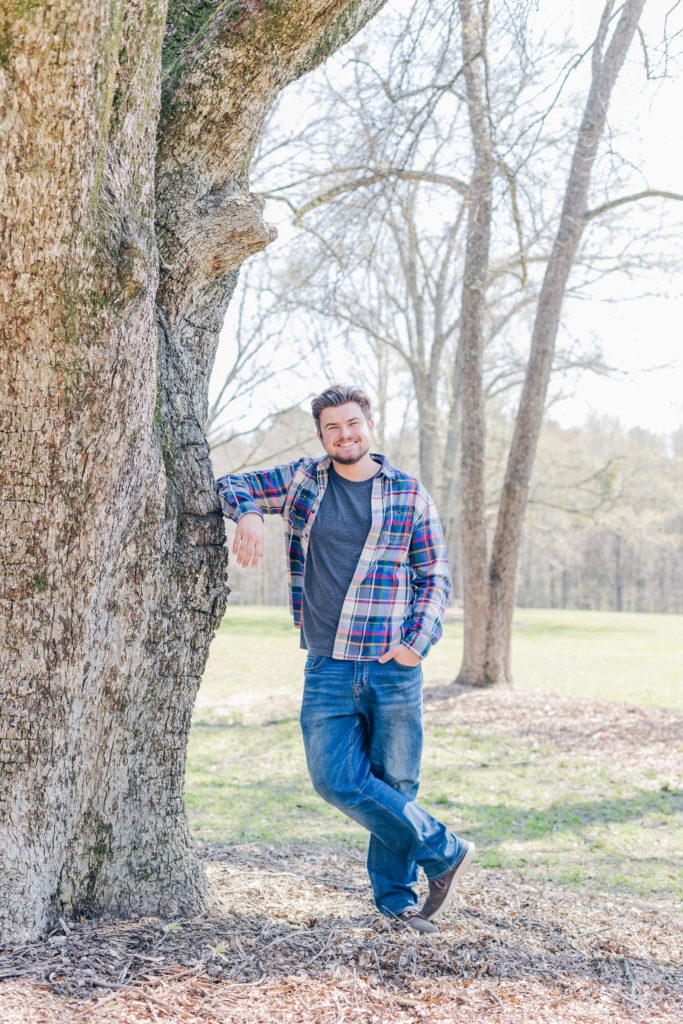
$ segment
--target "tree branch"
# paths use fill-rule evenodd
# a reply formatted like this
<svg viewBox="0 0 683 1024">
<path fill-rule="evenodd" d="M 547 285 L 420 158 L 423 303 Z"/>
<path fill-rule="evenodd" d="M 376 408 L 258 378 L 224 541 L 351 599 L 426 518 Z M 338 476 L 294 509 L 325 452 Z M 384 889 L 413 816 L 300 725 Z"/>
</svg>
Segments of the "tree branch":
<svg viewBox="0 0 683 1024">
<path fill-rule="evenodd" d="M 609 210 L 625 204 L 642 200 L 648 198 L 664 198 L 679 201 L 683 201 L 683 194 L 671 192 L 664 190 L 649 189 L 630 195 L 626 196 L 607 202 L 592 210 L 585 211 L 584 220 L 587 221 L 596 217 Z"/>
<path fill-rule="evenodd" d="M 427 182 L 444 185 L 453 189 L 463 196 L 467 196 L 468 188 L 466 183 L 452 176 L 428 171 L 407 170 L 396 168 L 390 168 L 379 171 L 373 171 L 365 177 L 341 183 L 315 197 L 307 203 L 297 209 L 293 223 L 297 226 L 306 214 L 345 193 L 354 191 L 391 178 L 407 181 L 418 182 Z"/>
<path fill-rule="evenodd" d="M 176 310 L 189 301 L 197 302 L 204 289 L 224 280 L 228 292 L 229 276 L 249 254 L 265 247 L 277 234 L 262 221 L 259 200 L 247 191 L 248 166 L 267 114 L 281 88 L 323 60 L 357 32 L 383 5 L 386 0 L 279 0 L 278 4 L 255 0 L 228 1 L 217 6 L 197 3 L 190 14 L 181 0 L 172 0 L 169 16 L 159 124 L 156 179 L 157 233 L 162 265 L 180 268 L 173 281 L 162 271 L 159 302 L 172 322 Z M 241 224 L 233 231 L 234 214 L 240 215 Z"/>
<path fill-rule="evenodd" d="M 275 96 L 287 84 L 319 64 L 355 34 L 384 4 L 386 0 L 285 0 L 277 4 L 267 4 L 260 0 L 242 0 L 242 4 L 224 3 L 210 18 L 200 12 L 189 16 L 175 2 L 170 8 L 166 47 L 166 67 L 162 88 L 162 109 L 159 127 L 159 157 L 177 167 L 191 161 L 202 166 L 214 183 L 243 172 L 262 127 L 262 117 L 256 117 L 237 141 L 226 129 L 232 119 L 229 85 L 239 76 L 245 82 L 239 98 L 241 107 L 249 102 L 250 94 Z M 263 117 L 271 104 L 263 108 Z"/>
</svg>

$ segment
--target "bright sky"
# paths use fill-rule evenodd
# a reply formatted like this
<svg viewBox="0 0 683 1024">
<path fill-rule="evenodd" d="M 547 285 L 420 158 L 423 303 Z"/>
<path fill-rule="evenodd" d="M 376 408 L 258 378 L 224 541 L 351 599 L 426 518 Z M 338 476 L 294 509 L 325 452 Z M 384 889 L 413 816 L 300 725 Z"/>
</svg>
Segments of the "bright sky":
<svg viewBox="0 0 683 1024">
<path fill-rule="evenodd" d="M 683 428 L 683 293 L 679 276 L 662 268 L 651 282 L 609 281 L 608 301 L 565 302 L 562 315 L 566 330 L 571 336 L 598 342 L 606 364 L 616 371 L 608 378 L 589 373 L 578 374 L 563 387 L 573 394 L 553 404 L 551 417 L 564 426 L 580 424 L 592 413 L 618 417 L 626 427 L 639 427 L 662 434 Z M 683 192 L 683 136 L 679 128 L 683 93 L 677 61 L 671 64 L 669 80 L 648 84 L 644 78 L 642 49 L 634 43 L 616 88 L 609 114 L 610 129 L 620 133 L 619 147 L 643 173 L 639 186 Z M 564 12 L 560 18 L 556 0 L 538 0 L 533 18 L 537 33 L 564 34 L 568 29 L 584 42 L 597 25 L 600 4 L 593 0 L 574 0 L 559 8 Z M 634 205 L 629 212 L 629 221 L 637 231 L 658 230 L 663 216 L 683 220 L 683 203 L 658 201 Z M 644 24 L 647 36 L 655 40 L 673 0 L 647 0 Z M 225 344 L 219 352 L 214 380 L 218 380 L 225 365 L 231 331 L 231 310 L 226 321 Z M 280 204 L 268 203 L 264 217 L 272 223 L 282 223 L 284 209 Z M 657 297 L 636 297 L 648 292 L 657 291 Z M 395 7 L 408 0 L 390 0 Z M 282 104 L 287 117 L 286 92 Z M 311 380 L 311 391 L 321 382 Z M 365 31 L 371 39 L 372 24 Z M 334 59 L 326 67 L 334 69 Z"/>
<path fill-rule="evenodd" d="M 627 426 L 639 426 L 654 432 L 670 432 L 683 427 L 683 294 L 680 275 L 661 273 L 656 288 L 666 292 L 667 298 L 631 298 L 628 284 L 624 282 L 622 297 L 615 303 L 592 302 L 566 307 L 573 335 L 583 331 L 598 338 L 606 363 L 619 369 L 610 379 L 584 373 L 578 380 L 575 395 L 553 407 L 551 416 L 565 426 L 583 422 L 592 411 L 617 417 Z M 641 48 L 635 43 L 615 89 L 609 113 L 609 123 L 627 132 L 634 163 L 643 170 L 643 186 L 683 193 L 683 137 L 680 130 L 683 83 L 675 63 L 671 68 L 672 79 L 655 84 L 644 93 L 643 57 Z M 674 0 L 648 0 L 642 24 L 654 39 Z M 593 0 L 575 0 L 569 5 L 575 25 L 595 24 L 599 5 Z M 645 229 L 660 218 L 653 218 L 653 206 L 643 203 L 630 211 L 630 217 Z M 539 0 L 539 16 L 557 20 L 557 7 L 549 0 Z M 655 205 L 680 221 L 683 203 L 670 202 L 666 205 Z"/>
</svg>

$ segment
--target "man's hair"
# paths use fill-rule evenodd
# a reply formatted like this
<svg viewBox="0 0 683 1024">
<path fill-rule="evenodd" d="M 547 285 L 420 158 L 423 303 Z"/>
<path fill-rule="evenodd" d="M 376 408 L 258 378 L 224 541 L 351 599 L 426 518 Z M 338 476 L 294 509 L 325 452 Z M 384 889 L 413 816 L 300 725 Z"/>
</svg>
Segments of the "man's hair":
<svg viewBox="0 0 683 1024">
<path fill-rule="evenodd" d="M 341 406 L 350 402 L 356 402 L 361 408 L 368 423 L 372 418 L 371 403 L 366 393 L 359 388 L 351 385 L 341 384 L 334 384 L 313 399 L 311 405 L 312 414 L 315 421 L 317 433 L 320 433 L 320 415 L 323 409 L 331 407 Z"/>
</svg>

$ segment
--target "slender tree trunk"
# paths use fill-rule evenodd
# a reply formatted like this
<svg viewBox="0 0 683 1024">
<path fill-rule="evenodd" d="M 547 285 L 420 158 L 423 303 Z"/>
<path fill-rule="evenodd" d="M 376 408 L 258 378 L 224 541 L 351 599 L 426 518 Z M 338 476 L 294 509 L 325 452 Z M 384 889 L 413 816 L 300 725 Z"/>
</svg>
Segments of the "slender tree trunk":
<svg viewBox="0 0 683 1024">
<path fill-rule="evenodd" d="M 460 501 L 457 467 L 460 445 L 461 423 L 462 346 L 458 345 L 452 379 L 448 418 L 441 476 L 443 481 L 440 496 L 439 510 L 444 531 L 453 584 L 452 599 L 460 599 L 460 522 L 458 513 Z"/>
<path fill-rule="evenodd" d="M 464 605 L 464 651 L 458 681 L 465 683 L 480 683 L 481 652 L 485 649 L 487 612 L 487 544 L 485 514 L 485 420 L 482 359 L 483 353 L 483 318 L 490 246 L 493 167 L 491 142 L 483 97 L 480 55 L 485 42 L 485 25 L 478 21 L 469 0 L 458 0 L 461 22 L 466 91 L 475 161 L 467 198 L 468 210 L 467 235 L 460 324 L 462 434 L 461 438 L 462 522 L 461 526 Z"/>
<path fill-rule="evenodd" d="M 420 481 L 430 494 L 434 494 L 436 474 L 436 449 L 438 433 L 438 420 L 436 386 L 436 379 L 427 380 L 416 369 L 413 373 L 414 385 L 418 410 L 418 437 L 420 472 Z"/>
<path fill-rule="evenodd" d="M 561 309 L 567 283 L 585 224 L 589 184 L 599 142 L 604 129 L 610 96 L 636 31 L 645 0 L 625 0 L 610 42 L 606 44 L 614 3 L 608 0 L 604 8 L 592 56 L 592 79 L 569 174 L 558 232 L 547 266 L 535 317 L 530 354 L 501 496 L 489 570 L 490 589 L 486 645 L 476 670 L 481 682 L 511 679 L 510 642 L 515 590 L 515 578 L 532 469 L 542 423 Z"/>
<path fill-rule="evenodd" d="M 0 444 L 1 676 L 0 941 L 19 941 L 37 935 L 66 903 L 83 912 L 172 915 L 210 907 L 211 893 L 190 845 L 184 806 L 185 752 L 192 708 L 213 633 L 222 616 L 226 597 L 224 533 L 204 433 L 208 382 L 219 332 L 240 262 L 274 237 L 261 218 L 261 201 L 246 190 L 247 166 L 266 113 L 282 86 L 322 60 L 382 6 L 382 0 L 285 0 L 277 4 L 248 0 L 190 8 L 154 0 L 57 0 L 47 5 L 16 3 L 0 26 L 0 179 L 3 189 L 0 223 Z"/>
<path fill-rule="evenodd" d="M 614 537 L 615 582 L 615 607 L 618 612 L 623 612 L 623 571 L 622 550 L 621 535 L 617 532 Z"/>
</svg>

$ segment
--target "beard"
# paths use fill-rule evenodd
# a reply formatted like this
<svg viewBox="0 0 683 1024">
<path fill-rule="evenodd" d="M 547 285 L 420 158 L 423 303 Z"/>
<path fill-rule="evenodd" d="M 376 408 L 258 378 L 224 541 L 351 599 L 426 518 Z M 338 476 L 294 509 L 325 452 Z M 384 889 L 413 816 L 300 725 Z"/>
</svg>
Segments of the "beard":
<svg viewBox="0 0 683 1024">
<path fill-rule="evenodd" d="M 335 454 L 331 456 L 332 460 L 342 465 L 352 465 L 357 463 L 363 459 L 368 453 L 370 450 L 370 442 L 366 443 L 364 446 L 361 441 L 359 448 L 353 453 L 346 454 L 335 452 Z"/>
</svg>

